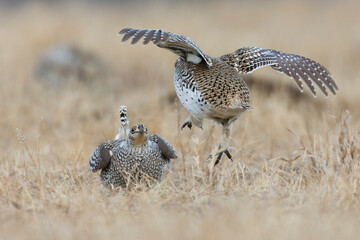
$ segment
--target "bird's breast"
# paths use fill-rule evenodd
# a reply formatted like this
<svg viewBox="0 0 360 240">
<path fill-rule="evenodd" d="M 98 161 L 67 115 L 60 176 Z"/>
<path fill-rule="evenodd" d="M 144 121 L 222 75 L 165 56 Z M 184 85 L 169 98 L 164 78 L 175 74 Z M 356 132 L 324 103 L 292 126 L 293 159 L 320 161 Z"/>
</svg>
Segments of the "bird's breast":
<svg viewBox="0 0 360 240">
<path fill-rule="evenodd" d="M 203 117 L 207 114 L 209 110 L 209 106 L 207 102 L 203 97 L 197 86 L 197 81 L 196 83 L 195 75 L 196 67 L 192 66 L 194 64 L 183 62 L 181 64 L 177 64 L 174 75 L 174 83 L 176 92 L 179 99 L 183 106 L 190 112 L 192 116 L 199 118 Z"/>
</svg>

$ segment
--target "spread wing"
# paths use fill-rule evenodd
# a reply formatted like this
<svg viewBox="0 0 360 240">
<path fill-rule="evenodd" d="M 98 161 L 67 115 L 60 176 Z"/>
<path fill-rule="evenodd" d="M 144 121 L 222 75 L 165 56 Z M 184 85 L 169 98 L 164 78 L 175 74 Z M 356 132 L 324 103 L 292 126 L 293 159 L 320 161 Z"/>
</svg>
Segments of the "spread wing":
<svg viewBox="0 0 360 240">
<path fill-rule="evenodd" d="M 112 140 L 100 144 L 95 150 L 92 155 L 89 162 L 90 168 L 93 172 L 95 172 L 106 167 L 109 163 L 112 156 L 112 153 L 110 152 L 113 148 L 119 141 L 117 140 Z"/>
<path fill-rule="evenodd" d="M 315 97 L 316 95 L 315 87 L 313 83 L 315 82 L 325 95 L 328 97 L 327 88 L 335 95 L 338 88 L 331 75 L 327 69 L 318 63 L 310 59 L 297 55 L 280 52 L 275 50 L 252 47 L 245 47 L 239 49 L 232 53 L 221 56 L 220 59 L 225 61 L 236 69 L 240 74 L 248 74 L 259 68 L 266 66 L 270 66 L 274 69 L 285 74 L 294 80 L 301 91 L 303 91 L 303 80 L 307 85 Z"/>
<path fill-rule="evenodd" d="M 163 156 L 168 159 L 172 159 L 177 158 L 177 155 L 174 149 L 169 142 L 168 142 L 164 139 L 158 135 L 154 134 L 150 134 L 149 136 L 148 134 L 148 138 L 156 143 L 157 143 L 158 146 Z"/>
<path fill-rule="evenodd" d="M 119 33 L 119 35 L 124 35 L 122 42 L 124 42 L 133 37 L 131 44 L 136 44 L 140 39 L 144 38 L 143 44 L 147 44 L 151 41 L 159 47 L 168 49 L 183 58 L 187 59 L 188 54 L 193 54 L 199 57 L 205 61 L 208 66 L 212 65 L 211 59 L 207 56 L 202 51 L 190 38 L 180 35 L 156 29 L 157 30 L 151 29 L 143 29 L 123 28 Z"/>
</svg>

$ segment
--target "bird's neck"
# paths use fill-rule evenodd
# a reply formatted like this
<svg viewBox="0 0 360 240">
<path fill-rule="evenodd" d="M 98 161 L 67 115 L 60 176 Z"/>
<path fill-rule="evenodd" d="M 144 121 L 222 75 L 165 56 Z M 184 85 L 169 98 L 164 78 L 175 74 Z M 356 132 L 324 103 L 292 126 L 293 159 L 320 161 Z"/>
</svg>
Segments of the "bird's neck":
<svg viewBox="0 0 360 240">
<path fill-rule="evenodd" d="M 145 144 L 147 140 L 147 139 L 146 135 L 142 134 L 139 135 L 132 139 L 130 139 L 131 143 L 135 146 L 141 146 Z"/>
</svg>

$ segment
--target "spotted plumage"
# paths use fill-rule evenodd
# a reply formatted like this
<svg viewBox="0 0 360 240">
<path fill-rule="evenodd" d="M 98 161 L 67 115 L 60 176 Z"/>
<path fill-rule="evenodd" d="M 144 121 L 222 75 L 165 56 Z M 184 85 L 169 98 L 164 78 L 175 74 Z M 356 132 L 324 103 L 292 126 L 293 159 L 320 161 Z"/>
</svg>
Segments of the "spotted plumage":
<svg viewBox="0 0 360 240">
<path fill-rule="evenodd" d="M 122 40 L 124 42 L 133 37 L 131 44 L 135 44 L 143 37 L 145 44 L 152 42 L 159 47 L 168 49 L 180 57 L 176 60 L 174 77 L 175 89 L 180 101 L 191 114 L 184 123 L 183 127 L 187 126 L 191 128 L 193 124 L 201 128 L 203 119 L 208 118 L 222 124 L 223 128 L 221 140 L 218 149 L 215 151 L 216 165 L 224 152 L 231 160 L 231 156 L 227 148 L 229 143 L 231 127 L 235 120 L 245 111 L 251 109 L 250 104 L 250 92 L 241 75 L 250 73 L 257 69 L 265 66 L 269 66 L 278 71 L 285 74 L 294 80 L 301 91 L 303 91 L 303 81 L 309 87 L 314 96 L 316 95 L 316 90 L 313 83 L 317 85 L 327 97 L 327 88 L 335 95 L 338 88 L 332 77 L 326 68 L 312 60 L 298 55 L 283 53 L 275 50 L 252 47 L 247 47 L 241 48 L 232 53 L 226 54 L 220 57 L 211 57 L 205 54 L 192 40 L 187 37 L 159 30 L 146 30 L 129 28 L 125 28 L 118 33 L 124 36 Z"/>
<path fill-rule="evenodd" d="M 178 158 L 174 149 L 174 148 L 163 138 L 155 134 L 147 134 L 147 129 L 143 124 L 139 124 L 132 127 L 127 138 L 123 139 L 108 141 L 100 144 L 93 153 L 90 159 L 90 169 L 95 172 L 101 169 L 101 179 L 105 186 L 112 187 L 120 186 L 124 188 L 130 184 L 137 183 L 143 179 L 145 174 L 149 180 L 161 181 L 164 170 L 170 163 L 170 159 Z"/>
<path fill-rule="evenodd" d="M 297 55 L 283 53 L 275 50 L 252 47 L 245 47 L 240 49 L 239 49 L 233 53 L 227 54 L 220 57 L 221 60 L 226 62 L 236 69 L 241 74 L 248 74 L 261 67 L 270 65 L 274 69 L 285 74 L 294 80 L 301 91 L 303 91 L 303 81 L 305 82 L 315 97 L 316 91 L 313 82 L 320 88 L 324 95 L 328 96 L 326 87 L 335 95 L 338 88 L 327 69 L 318 63 L 310 59 Z"/>
</svg>

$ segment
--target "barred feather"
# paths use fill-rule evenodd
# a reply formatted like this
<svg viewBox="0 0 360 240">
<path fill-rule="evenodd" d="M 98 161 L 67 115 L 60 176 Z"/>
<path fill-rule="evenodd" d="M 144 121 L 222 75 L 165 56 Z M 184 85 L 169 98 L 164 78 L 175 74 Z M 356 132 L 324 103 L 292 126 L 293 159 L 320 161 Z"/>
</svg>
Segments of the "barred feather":
<svg viewBox="0 0 360 240">
<path fill-rule="evenodd" d="M 328 96 L 326 87 L 335 95 L 338 88 L 327 69 L 318 63 L 310 59 L 298 55 L 283 53 L 275 50 L 252 47 L 245 47 L 239 49 L 233 53 L 227 54 L 220 57 L 220 59 L 226 62 L 232 66 L 241 74 L 248 74 L 259 68 L 266 66 L 270 66 L 274 69 L 285 74 L 294 80 L 301 91 L 303 91 L 303 85 L 302 81 L 304 81 L 310 89 L 314 96 L 316 96 L 316 91 L 313 83 L 315 82 L 325 95 Z"/>
<path fill-rule="evenodd" d="M 90 168 L 93 172 L 95 172 L 106 167 L 109 163 L 111 158 L 111 154 L 110 151 L 115 145 L 117 141 L 113 140 L 111 141 L 105 142 L 101 144 L 96 148 L 91 157 L 89 162 Z"/>
<path fill-rule="evenodd" d="M 148 134 L 148 139 L 155 142 L 158 146 L 163 156 L 168 159 L 173 159 L 177 158 L 177 155 L 174 149 L 169 142 L 168 142 L 163 138 L 158 135 L 154 134 L 150 134 L 149 136 Z"/>
<path fill-rule="evenodd" d="M 130 130 L 129 129 L 129 121 L 127 119 L 127 107 L 125 106 L 121 106 L 120 109 L 120 124 L 119 131 L 115 138 L 115 140 L 122 139 L 122 138 L 126 138 Z"/>
<path fill-rule="evenodd" d="M 144 39 L 143 44 L 147 44 L 151 41 L 156 45 L 161 48 L 165 48 L 186 59 L 186 56 L 190 53 L 194 54 L 200 57 L 205 61 L 207 65 L 212 66 L 211 58 L 204 54 L 200 48 L 190 38 L 180 35 L 168 32 L 161 30 L 148 29 L 148 30 L 128 28 L 123 28 L 119 33 L 119 35 L 124 35 L 122 42 L 126 41 L 133 37 L 131 44 L 135 44 L 142 38 Z"/>
</svg>

